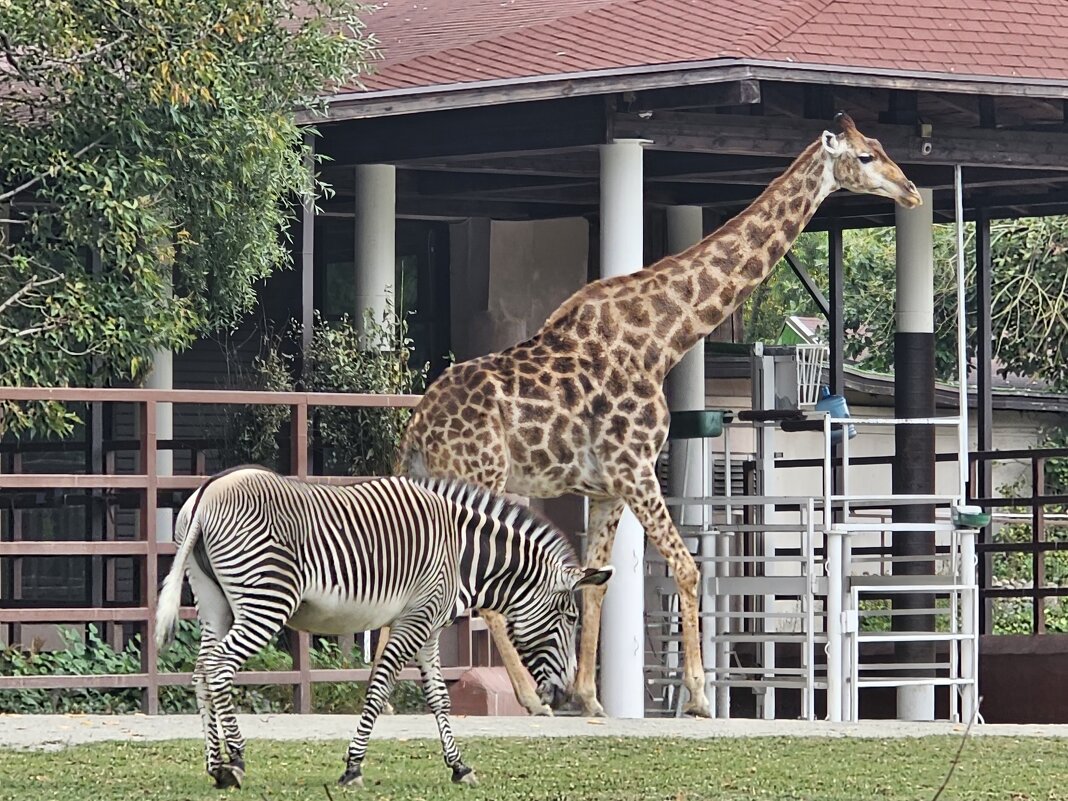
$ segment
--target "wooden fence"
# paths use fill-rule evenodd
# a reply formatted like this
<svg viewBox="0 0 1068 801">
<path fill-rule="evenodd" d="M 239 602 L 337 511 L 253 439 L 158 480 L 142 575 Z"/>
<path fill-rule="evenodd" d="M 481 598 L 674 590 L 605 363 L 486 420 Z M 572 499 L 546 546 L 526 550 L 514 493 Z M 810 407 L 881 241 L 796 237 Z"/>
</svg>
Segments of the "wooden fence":
<svg viewBox="0 0 1068 801">
<path fill-rule="evenodd" d="M 135 627 L 141 634 L 141 673 L 93 675 L 0 676 L 0 690 L 90 688 L 104 689 L 142 688 L 144 712 L 158 713 L 160 686 L 191 683 L 189 673 L 162 673 L 158 670 L 154 618 L 160 575 L 159 558 L 175 555 L 173 542 L 157 542 L 156 519 L 159 492 L 192 491 L 205 480 L 203 455 L 192 460 L 192 475 L 158 475 L 157 452 L 184 447 L 176 440 L 158 440 L 156 431 L 157 405 L 284 405 L 291 409 L 289 474 L 317 482 L 343 484 L 365 479 L 346 477 L 309 476 L 309 422 L 316 407 L 413 407 L 419 396 L 324 393 L 177 390 L 0 388 L 0 401 L 53 401 L 82 404 L 131 404 L 138 409 L 136 441 L 125 445 L 137 447 L 136 474 L 109 473 L 113 460 L 105 460 L 103 471 L 80 473 L 0 473 L 0 492 L 67 489 L 131 492 L 139 496 L 136 540 L 110 540 L 106 531 L 74 541 L 43 541 L 20 531 L 9 532 L 8 539 L 0 542 L 0 561 L 39 556 L 134 558 L 140 569 L 139 596 L 133 606 L 29 607 L 0 607 L 0 624 L 56 624 L 121 623 Z M 290 637 L 293 662 L 291 671 L 240 672 L 237 683 L 293 685 L 295 712 L 311 712 L 311 685 L 318 682 L 366 681 L 370 672 L 365 669 L 312 669 L 309 658 L 310 638 L 305 632 Z M 488 644 L 473 639 L 480 622 L 466 617 L 457 622 L 457 662 L 442 669 L 447 680 L 454 680 L 473 664 L 476 650 L 488 657 Z M 407 669 L 400 678 L 418 679 L 418 671 Z M 182 608 L 184 617 L 193 617 L 193 608 Z"/>
</svg>

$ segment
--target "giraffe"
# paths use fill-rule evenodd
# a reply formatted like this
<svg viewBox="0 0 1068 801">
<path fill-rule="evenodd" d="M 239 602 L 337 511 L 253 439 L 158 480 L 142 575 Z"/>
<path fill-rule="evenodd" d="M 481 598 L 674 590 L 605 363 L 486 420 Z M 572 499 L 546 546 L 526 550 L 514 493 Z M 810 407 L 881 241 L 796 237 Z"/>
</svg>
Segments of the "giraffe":
<svg viewBox="0 0 1068 801">
<path fill-rule="evenodd" d="M 847 114 L 837 115 L 840 133 L 825 131 L 747 209 L 695 245 L 633 274 L 594 281 L 578 290 L 555 311 L 533 337 L 506 350 L 452 365 L 431 385 L 414 411 L 398 452 L 396 472 L 465 479 L 494 490 L 541 498 L 577 493 L 589 499 L 587 567 L 606 565 L 620 518 L 627 504 L 672 570 L 679 592 L 683 635 L 684 683 L 689 692 L 686 713 L 709 716 L 699 642 L 696 564 L 669 516 L 654 467 L 668 431 L 669 413 L 662 386 L 668 371 L 735 309 L 767 277 L 829 194 L 841 188 L 890 198 L 909 209 L 922 203 L 919 192 L 877 142 L 861 134 Z M 604 587 L 585 589 L 579 667 L 573 693 L 587 715 L 604 715 L 595 688 L 595 667 Z M 508 623 L 490 611 L 483 614 L 521 703 L 533 714 L 547 714 L 508 639 Z"/>
</svg>

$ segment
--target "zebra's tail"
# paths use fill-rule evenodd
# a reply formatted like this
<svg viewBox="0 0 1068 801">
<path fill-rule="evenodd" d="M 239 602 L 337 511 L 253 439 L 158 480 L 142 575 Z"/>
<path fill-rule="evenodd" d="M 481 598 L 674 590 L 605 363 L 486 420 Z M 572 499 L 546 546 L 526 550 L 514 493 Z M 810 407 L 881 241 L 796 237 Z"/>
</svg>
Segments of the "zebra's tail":
<svg viewBox="0 0 1068 801">
<path fill-rule="evenodd" d="M 185 565 L 199 537 L 201 529 L 197 509 L 204 490 L 200 488 L 191 509 L 185 538 L 177 552 L 170 571 L 165 579 L 157 601 L 155 635 L 157 648 L 162 649 L 175 638 L 180 608 L 182 588 L 185 576 Z"/>
</svg>

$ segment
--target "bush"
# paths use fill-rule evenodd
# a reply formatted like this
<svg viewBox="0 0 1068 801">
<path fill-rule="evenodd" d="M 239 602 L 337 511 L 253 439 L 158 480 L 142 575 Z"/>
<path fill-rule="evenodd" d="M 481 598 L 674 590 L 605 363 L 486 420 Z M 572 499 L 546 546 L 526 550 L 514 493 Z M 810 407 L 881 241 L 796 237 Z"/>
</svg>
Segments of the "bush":
<svg viewBox="0 0 1068 801">
<path fill-rule="evenodd" d="M 0 674 L 14 676 L 129 674 L 141 672 L 140 636 L 136 634 L 122 650 L 116 650 L 102 640 L 96 627 L 89 624 L 84 642 L 76 630 L 65 628 L 60 630 L 65 646 L 63 650 L 45 651 L 36 645 L 27 652 L 13 646 L 0 651 Z M 84 688 L 55 690 L 37 689 L 0 691 L 0 713 L 31 714 L 73 713 L 133 713 L 141 710 L 141 691 L 137 689 L 104 690 Z M 292 692 L 288 685 L 234 685 L 234 702 L 238 712 L 263 713 L 292 712 Z M 355 682 L 313 684 L 313 712 L 355 714 L 362 710 L 365 694 L 365 685 Z M 174 642 L 159 655 L 160 670 L 166 672 L 191 672 L 199 647 L 199 625 L 194 621 L 181 621 Z M 368 666 L 357 647 L 347 654 L 330 640 L 315 640 L 310 653 L 312 667 L 327 669 L 363 668 Z M 276 642 L 272 642 L 249 660 L 243 669 L 261 671 L 289 670 L 292 666 L 291 656 Z M 192 687 L 184 686 L 160 687 L 160 709 L 166 713 L 192 713 L 197 710 Z M 399 682 L 392 701 L 398 712 L 421 712 L 425 709 L 421 688 L 412 682 Z"/>
<path fill-rule="evenodd" d="M 406 323 L 389 309 L 380 322 L 369 313 L 361 332 L 347 317 L 331 323 L 316 317 L 311 345 L 300 357 L 301 330 L 294 322 L 279 334 L 265 338 L 250 375 L 238 373 L 237 382 L 245 387 L 268 391 L 296 391 L 377 394 L 411 394 L 423 391 L 429 365 L 413 368 L 409 364 L 412 341 L 408 338 Z M 369 476 L 390 474 L 396 449 L 410 415 L 409 409 L 362 407 L 322 407 L 315 409 L 311 420 L 314 440 L 322 455 L 321 473 L 331 475 Z M 279 442 L 287 436 L 291 411 L 285 406 L 255 406 L 235 409 L 227 414 L 220 456 L 224 466 L 255 463 L 286 471 L 280 460 Z"/>
</svg>

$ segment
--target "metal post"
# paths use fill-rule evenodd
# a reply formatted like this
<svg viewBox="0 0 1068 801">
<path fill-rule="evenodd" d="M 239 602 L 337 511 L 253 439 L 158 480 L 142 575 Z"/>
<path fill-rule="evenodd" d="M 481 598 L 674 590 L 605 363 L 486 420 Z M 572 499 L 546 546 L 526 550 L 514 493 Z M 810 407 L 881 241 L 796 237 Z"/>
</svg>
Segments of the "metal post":
<svg viewBox="0 0 1068 801">
<path fill-rule="evenodd" d="M 981 452 L 988 451 L 993 447 L 992 432 L 992 313 L 992 266 L 990 216 L 986 210 L 979 208 L 976 217 L 976 320 L 977 414 L 977 450 Z M 972 493 L 973 497 L 992 498 L 992 463 L 986 459 L 979 459 L 976 465 L 977 486 Z M 983 555 L 979 568 L 978 580 L 983 587 L 987 586 L 991 572 L 992 555 L 988 553 Z M 988 602 L 980 604 L 980 633 L 986 633 L 990 630 L 992 618 Z M 982 542 L 988 542 L 992 533 L 992 526 L 985 526 L 982 533 Z"/>
<path fill-rule="evenodd" d="M 960 584 L 967 588 L 962 593 L 962 633 L 969 636 L 961 641 L 961 667 L 963 678 L 970 680 L 971 684 L 965 684 L 962 689 L 962 698 L 961 721 L 970 721 L 974 716 L 977 708 L 979 695 L 978 681 L 979 677 L 978 665 L 979 617 L 978 591 L 976 578 L 976 533 L 963 529 L 960 533 Z"/>
<path fill-rule="evenodd" d="M 920 189 L 924 204 L 914 209 L 897 208 L 897 333 L 895 337 L 895 415 L 899 418 L 928 418 L 934 415 L 933 252 L 933 197 L 931 189 Z M 935 489 L 935 439 L 932 425 L 906 425 L 896 426 L 892 485 L 894 494 L 933 494 Z M 896 575 L 930 575 L 934 573 L 935 537 L 932 531 L 894 531 L 892 549 L 893 555 L 904 560 L 893 563 Z M 934 716 L 934 685 L 911 685 L 898 688 L 898 719 L 929 720 Z M 936 658 L 932 642 L 900 642 L 895 647 L 896 660 L 901 663 L 918 662 L 931 664 Z M 894 523 L 934 523 L 934 507 L 929 504 L 894 506 L 893 519 Z M 928 614 L 894 616 L 891 627 L 896 631 L 934 632 L 934 618 Z M 935 607 L 932 594 L 903 594 L 894 597 L 894 609 L 927 609 Z M 926 676 L 930 671 L 918 670 L 907 675 Z"/>
<path fill-rule="evenodd" d="M 843 710 L 844 674 L 842 616 L 843 610 L 844 576 L 842 571 L 843 549 L 843 533 L 839 530 L 826 531 L 826 550 L 825 563 L 827 578 L 827 717 L 832 722 L 841 722 L 843 718 Z"/>
<path fill-rule="evenodd" d="M 140 512 L 140 531 L 146 542 L 146 551 L 141 572 L 141 593 L 147 617 L 143 628 L 144 632 L 141 651 L 142 669 L 146 676 L 146 685 L 142 700 L 143 711 L 147 714 L 158 714 L 158 676 L 157 651 L 155 635 L 155 616 L 158 592 L 157 519 L 157 438 L 156 425 L 159 418 L 156 402 L 148 399 L 140 409 L 140 451 L 139 466 L 146 482 Z"/>
<path fill-rule="evenodd" d="M 613 717 L 644 718 L 644 532 L 631 511 L 626 509 L 618 527 L 611 558 L 615 573 L 605 596 L 602 618 L 602 664 L 612 666 L 601 673 L 601 695 L 606 712 Z M 621 140 L 601 146 L 601 191 L 600 195 L 602 275 L 606 277 L 634 273 L 642 268 L 643 240 L 643 156 L 641 140 Z"/>
<path fill-rule="evenodd" d="M 309 182 L 308 194 L 302 203 L 301 222 L 301 304 L 302 346 L 305 353 L 310 349 L 314 331 L 314 254 L 315 232 L 315 202 L 314 193 L 315 137 L 310 133 L 306 133 L 303 140 L 306 148 L 305 165 Z"/>
</svg>

